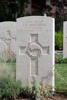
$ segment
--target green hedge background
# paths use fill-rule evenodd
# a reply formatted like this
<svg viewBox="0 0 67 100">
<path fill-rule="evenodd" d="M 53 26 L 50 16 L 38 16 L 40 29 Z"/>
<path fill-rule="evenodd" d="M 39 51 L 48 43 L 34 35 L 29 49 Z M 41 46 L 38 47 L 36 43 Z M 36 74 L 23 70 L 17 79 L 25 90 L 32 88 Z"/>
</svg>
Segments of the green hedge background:
<svg viewBox="0 0 67 100">
<path fill-rule="evenodd" d="M 55 36 L 55 49 L 58 50 L 63 50 L 63 34 L 60 32 L 57 33 L 56 31 Z"/>
</svg>

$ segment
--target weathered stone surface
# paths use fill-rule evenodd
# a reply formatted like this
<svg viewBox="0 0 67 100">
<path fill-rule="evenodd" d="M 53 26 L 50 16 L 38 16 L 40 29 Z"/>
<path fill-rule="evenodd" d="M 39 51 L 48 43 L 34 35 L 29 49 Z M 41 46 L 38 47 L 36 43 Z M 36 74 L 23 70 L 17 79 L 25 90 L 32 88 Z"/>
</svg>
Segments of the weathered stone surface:
<svg viewBox="0 0 67 100">
<path fill-rule="evenodd" d="M 43 16 L 29 16 L 31 17 L 26 17 L 17 19 L 17 27 L 16 31 L 17 35 L 16 40 L 17 38 L 17 44 L 16 48 L 17 46 L 16 59 L 16 76 L 17 80 L 21 80 L 23 85 L 26 86 L 28 81 L 34 82 L 35 80 L 38 84 L 39 83 L 47 85 L 54 86 L 54 74 L 53 76 L 54 72 L 53 70 L 54 68 L 54 19 L 49 17 Z"/>
<path fill-rule="evenodd" d="M 3 58 L 4 58 L 5 62 L 8 58 L 8 56 L 7 58 L 8 54 L 12 55 L 16 54 L 16 31 L 15 33 L 16 26 L 16 22 L 1 22 L 0 25 L 0 57 Z"/>
<path fill-rule="evenodd" d="M 63 42 L 63 57 L 66 58 L 67 58 L 67 21 L 65 21 L 64 24 L 64 28 L 63 29 L 64 33 L 63 37 L 64 35 Z"/>
</svg>

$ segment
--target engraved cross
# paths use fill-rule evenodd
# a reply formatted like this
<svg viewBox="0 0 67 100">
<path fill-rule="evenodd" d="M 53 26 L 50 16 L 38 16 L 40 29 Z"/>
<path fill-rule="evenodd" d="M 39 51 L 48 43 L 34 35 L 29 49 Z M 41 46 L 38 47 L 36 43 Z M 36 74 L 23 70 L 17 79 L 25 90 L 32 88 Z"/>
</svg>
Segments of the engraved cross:
<svg viewBox="0 0 67 100">
<path fill-rule="evenodd" d="M 30 39 L 30 43 L 29 41 L 27 47 L 25 46 L 21 46 L 20 49 L 20 55 L 24 55 L 24 54 L 28 55 L 29 58 L 30 56 L 31 62 L 31 66 L 30 67 L 31 71 L 31 75 L 34 75 L 32 76 L 37 75 L 38 75 L 38 58 L 41 58 L 39 57 L 45 54 L 49 54 L 49 46 L 46 46 L 44 47 L 39 43 L 38 38 L 38 34 L 31 34 Z"/>
</svg>

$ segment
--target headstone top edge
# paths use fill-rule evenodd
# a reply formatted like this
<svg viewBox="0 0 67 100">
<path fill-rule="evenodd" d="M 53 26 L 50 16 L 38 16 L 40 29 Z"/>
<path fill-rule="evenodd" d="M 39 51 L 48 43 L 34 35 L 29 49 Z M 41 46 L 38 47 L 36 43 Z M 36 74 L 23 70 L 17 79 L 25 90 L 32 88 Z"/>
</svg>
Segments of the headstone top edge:
<svg viewBox="0 0 67 100">
<path fill-rule="evenodd" d="M 0 22 L 0 24 L 7 24 L 5 23 L 10 24 L 12 23 L 15 24 L 17 22 L 9 21 L 3 21 L 5 22 Z"/>
<path fill-rule="evenodd" d="M 21 21 L 26 20 L 30 18 L 30 21 L 32 17 L 34 19 L 35 18 L 39 18 L 37 19 L 41 18 L 45 19 L 44 18 L 48 19 L 46 18 L 54 20 L 54 18 L 46 16 L 27 16 L 23 17 L 17 18 L 17 21 L 23 20 Z"/>
</svg>

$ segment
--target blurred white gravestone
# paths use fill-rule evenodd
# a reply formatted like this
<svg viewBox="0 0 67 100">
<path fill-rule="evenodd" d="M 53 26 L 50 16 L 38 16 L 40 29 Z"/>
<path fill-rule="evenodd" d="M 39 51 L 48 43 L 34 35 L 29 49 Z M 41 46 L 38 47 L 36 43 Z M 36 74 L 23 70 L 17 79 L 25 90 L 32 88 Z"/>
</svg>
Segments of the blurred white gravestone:
<svg viewBox="0 0 67 100">
<path fill-rule="evenodd" d="M 1 22 L 0 25 L 0 40 L 1 40 L 7 45 L 11 44 L 10 45 L 10 49 L 14 52 L 16 52 L 15 47 L 16 42 L 15 44 L 16 34 L 15 30 L 16 28 L 16 22 Z"/>
<path fill-rule="evenodd" d="M 15 33 L 16 26 L 16 22 L 1 22 L 0 25 L 0 58 L 4 59 L 5 62 L 8 58 L 8 53 L 12 55 L 16 54 L 16 31 Z"/>
<path fill-rule="evenodd" d="M 67 21 L 65 21 L 64 23 L 64 27 L 63 30 L 64 32 L 63 35 L 64 33 L 63 38 L 63 57 L 66 58 L 67 58 Z"/>
<path fill-rule="evenodd" d="M 29 16 L 31 17 L 26 17 L 17 19 L 17 30 L 16 28 L 17 35 L 16 39 L 17 43 L 17 47 L 16 60 L 16 66 L 17 64 L 16 71 L 16 76 L 17 80 L 21 80 L 23 85 L 26 86 L 28 81 L 32 82 L 35 81 L 38 83 L 52 86 L 53 88 L 54 86 L 54 19 L 49 17 L 43 16 Z"/>
</svg>

